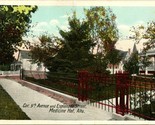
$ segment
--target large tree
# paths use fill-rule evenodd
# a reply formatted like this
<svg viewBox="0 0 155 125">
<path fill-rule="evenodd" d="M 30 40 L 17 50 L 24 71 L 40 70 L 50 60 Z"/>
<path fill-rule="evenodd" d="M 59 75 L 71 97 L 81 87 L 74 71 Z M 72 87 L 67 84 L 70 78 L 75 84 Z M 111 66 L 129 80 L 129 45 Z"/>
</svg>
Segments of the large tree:
<svg viewBox="0 0 155 125">
<path fill-rule="evenodd" d="M 16 51 L 17 50 L 16 46 L 18 46 L 21 44 L 22 38 L 29 30 L 30 26 L 32 13 L 33 13 L 37 10 L 37 6 L 22 6 L 8 5 L 1 5 L 0 8 L 0 65 L 4 65 L 9 64 L 12 62 L 13 62 L 14 58 L 13 55 L 15 50 Z"/>
<path fill-rule="evenodd" d="M 105 60 L 105 55 L 109 53 L 110 51 L 114 49 L 114 46 L 118 39 L 118 31 L 115 22 L 115 16 L 110 9 L 106 9 L 103 7 L 95 7 L 85 10 L 86 14 L 85 18 L 81 20 L 77 18 L 76 13 L 75 11 L 72 16 L 68 18 L 68 24 L 69 22 L 68 30 L 61 30 L 60 28 L 59 32 L 61 36 L 60 40 L 61 46 L 57 54 L 54 55 L 47 59 L 46 64 L 47 68 L 51 71 L 60 71 L 67 72 L 74 71 L 82 69 L 88 69 L 99 72 L 105 71 L 107 67 L 107 62 L 108 64 L 107 57 Z M 93 50 L 97 45 L 97 53 L 95 56 L 94 53 L 90 50 Z M 49 54 L 45 54 L 46 58 Z M 43 54 L 37 54 L 41 56 Z M 114 59 L 118 57 L 114 56 Z M 93 16 L 95 15 L 96 17 Z"/>
<path fill-rule="evenodd" d="M 138 56 L 138 52 L 133 52 L 135 53 L 132 53 L 129 59 L 125 61 L 123 69 L 124 67 L 125 71 L 129 72 L 131 74 L 138 74 L 139 72 L 139 63 Z"/>
<path fill-rule="evenodd" d="M 51 36 L 47 34 L 41 34 L 43 35 L 39 36 L 39 39 L 37 43 L 31 46 L 31 56 L 33 60 L 31 61 L 34 63 L 41 64 L 42 62 L 45 66 L 49 66 L 49 59 L 56 55 L 61 47 L 62 46 L 60 41 L 59 38 L 52 36 Z"/>
<path fill-rule="evenodd" d="M 115 50 L 115 44 L 119 38 L 118 31 L 116 24 L 116 17 L 115 15 L 110 8 L 100 7 L 92 7 L 89 9 L 85 9 L 86 19 L 88 20 L 89 26 L 91 30 L 91 37 L 94 42 L 96 46 L 93 49 L 92 47 L 92 52 L 95 53 L 96 63 L 95 67 L 96 67 L 97 72 L 102 72 L 106 70 L 107 66 L 108 63 L 116 64 L 113 62 L 121 59 L 117 59 L 119 55 L 115 55 L 117 54 Z M 110 54 L 112 54 L 113 52 L 113 58 L 111 58 Z M 117 62 L 118 64 L 118 61 Z"/>
<path fill-rule="evenodd" d="M 112 48 L 114 48 L 115 44 L 119 38 L 118 31 L 116 24 L 116 17 L 115 15 L 110 8 L 100 7 L 92 7 L 89 9 L 85 9 L 86 17 L 87 21 L 88 20 L 90 28 L 91 28 L 91 36 L 93 40 L 96 44 L 97 48 L 97 53 L 100 52 L 106 53 L 108 51 Z"/>
<path fill-rule="evenodd" d="M 63 45 L 63 47 L 59 50 L 58 54 L 54 57 L 51 63 L 49 70 L 59 72 L 57 71 L 66 72 L 73 72 L 82 69 L 84 69 L 91 66 L 93 60 L 93 56 L 91 52 L 90 53 L 90 48 L 94 45 L 91 39 L 90 34 L 90 28 L 88 22 L 84 20 L 80 21 L 80 19 L 77 19 L 76 14 L 74 11 L 73 16 L 69 17 L 68 21 L 69 23 L 69 31 L 61 30 L 59 32 L 62 38 L 61 41 Z"/>
</svg>

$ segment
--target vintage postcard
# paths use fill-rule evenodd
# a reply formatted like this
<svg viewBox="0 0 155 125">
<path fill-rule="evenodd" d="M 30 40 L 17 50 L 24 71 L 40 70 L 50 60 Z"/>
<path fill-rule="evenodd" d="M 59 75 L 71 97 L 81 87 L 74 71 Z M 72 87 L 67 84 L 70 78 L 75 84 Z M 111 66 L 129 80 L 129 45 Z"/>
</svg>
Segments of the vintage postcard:
<svg viewBox="0 0 155 125">
<path fill-rule="evenodd" d="M 0 124 L 32 124 L 99 124 L 103 124 L 107 125 L 118 124 L 145 124 L 155 124 L 155 33 L 155 1 L 151 1 L 139 0 L 135 1 L 121 0 L 122 1 L 114 0 L 96 1 L 92 0 L 68 1 L 63 0 L 59 1 L 24 0 L 18 1 L 13 0 L 11 1 L 4 1 L 0 2 Z"/>
</svg>

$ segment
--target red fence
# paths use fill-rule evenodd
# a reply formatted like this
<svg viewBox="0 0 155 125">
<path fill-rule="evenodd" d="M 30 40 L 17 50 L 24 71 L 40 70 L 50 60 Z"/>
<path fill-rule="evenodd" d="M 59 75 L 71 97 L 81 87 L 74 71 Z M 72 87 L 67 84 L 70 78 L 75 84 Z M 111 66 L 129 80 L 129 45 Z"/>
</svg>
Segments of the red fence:
<svg viewBox="0 0 155 125">
<path fill-rule="evenodd" d="M 95 73 L 95 74 L 87 72 L 88 71 L 80 71 L 78 75 L 79 82 L 78 87 L 78 99 L 81 101 L 90 101 L 90 104 L 102 108 L 114 111 L 112 110 L 115 108 L 114 99 L 111 99 L 115 97 L 115 79 L 114 77 L 107 74 L 101 74 Z"/>
<path fill-rule="evenodd" d="M 125 115 L 126 114 L 130 114 L 146 119 L 155 119 L 155 79 L 151 78 L 134 77 L 130 77 L 128 73 L 123 72 L 119 72 L 115 74 L 115 77 L 105 74 L 93 74 L 86 71 L 79 72 L 78 96 L 79 100 L 84 101 L 89 101 L 98 107 L 106 108 L 107 107 L 109 112 L 109 109 L 115 109 L 117 114 Z"/>
<path fill-rule="evenodd" d="M 129 88 L 128 84 L 129 80 L 129 74 L 125 72 L 123 73 L 124 72 L 119 72 L 117 73 L 116 74 L 116 113 L 123 115 L 127 114 L 129 109 Z"/>
<path fill-rule="evenodd" d="M 155 120 L 155 79 L 153 78 L 148 77 L 144 77 L 134 76 L 127 85 L 130 89 L 129 97 L 130 101 L 129 103 L 130 107 L 129 108 L 129 112 L 130 114 L 138 116 L 145 119 L 151 120 Z"/>
<path fill-rule="evenodd" d="M 104 74 L 90 73 L 87 71 L 80 71 L 79 73 L 72 78 L 67 76 L 71 76 L 71 74 L 56 74 L 58 73 L 48 75 L 48 77 L 42 79 L 41 74 L 37 74 L 36 72 L 25 72 L 24 77 L 33 77 L 35 80 L 35 82 L 39 82 L 39 78 L 41 84 L 46 85 L 58 91 L 66 93 L 70 95 L 75 96 L 81 101 L 89 101 L 91 105 L 95 106 L 99 108 L 114 112 L 115 112 L 122 115 L 129 114 L 137 116 L 145 119 L 154 120 L 155 118 L 155 80 L 152 76 L 152 78 L 138 77 L 139 76 L 130 77 L 128 73 L 120 72 L 119 72 L 114 75 Z"/>
</svg>

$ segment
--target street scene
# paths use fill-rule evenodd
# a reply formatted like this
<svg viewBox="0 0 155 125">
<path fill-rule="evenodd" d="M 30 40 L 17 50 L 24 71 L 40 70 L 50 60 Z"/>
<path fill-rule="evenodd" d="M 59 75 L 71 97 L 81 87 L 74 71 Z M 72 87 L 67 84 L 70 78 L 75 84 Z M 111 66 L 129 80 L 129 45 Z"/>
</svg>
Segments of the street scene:
<svg viewBox="0 0 155 125">
<path fill-rule="evenodd" d="M 99 121 L 103 124 L 120 121 L 127 125 L 129 121 L 134 121 L 142 123 L 153 122 L 155 119 L 155 20 L 155 6 L 57 6 L 51 5 L 47 6 L 41 5 L 0 5 L 0 125 L 2 120 L 22 120 L 26 121 L 35 120 L 64 121 L 80 121 L 80 124 L 86 120 L 93 123 Z"/>
</svg>

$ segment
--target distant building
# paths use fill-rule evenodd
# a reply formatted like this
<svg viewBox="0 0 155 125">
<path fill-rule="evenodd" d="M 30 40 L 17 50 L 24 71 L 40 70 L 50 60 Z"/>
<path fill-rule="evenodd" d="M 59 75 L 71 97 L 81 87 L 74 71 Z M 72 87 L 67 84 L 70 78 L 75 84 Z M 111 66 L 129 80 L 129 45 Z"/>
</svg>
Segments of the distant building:
<svg viewBox="0 0 155 125">
<path fill-rule="evenodd" d="M 135 44 L 135 41 L 131 40 L 119 40 L 116 44 L 115 46 L 117 50 L 119 50 L 120 55 L 122 56 L 122 61 L 121 59 L 120 63 L 116 64 L 114 67 L 114 73 L 118 72 L 119 71 L 124 71 L 124 62 L 128 60 L 130 58 L 131 54 L 138 51 L 139 52 L 141 51 L 143 47 L 142 44 L 143 43 Z M 112 68 L 113 68 L 111 64 L 108 65 L 108 69 L 112 74 L 113 70 Z"/>
<path fill-rule="evenodd" d="M 22 47 L 20 47 L 18 51 L 14 54 L 16 60 L 11 64 L 11 70 L 20 70 L 21 68 L 26 70 L 37 71 L 43 71 L 45 70 L 45 66 L 44 68 L 43 64 L 38 65 L 38 64 L 32 62 L 31 54 L 30 52 L 30 48 L 23 44 Z"/>
<path fill-rule="evenodd" d="M 114 70 L 114 74 L 115 73 L 119 71 L 124 71 L 123 67 L 124 63 L 125 60 L 128 53 L 127 51 L 117 50 L 119 51 L 119 55 L 123 58 L 122 59 L 119 63 L 114 65 L 114 69 L 113 68 L 113 65 L 112 64 L 108 64 L 108 68 L 106 69 L 108 70 L 112 73 L 113 73 L 113 69 Z"/>
<path fill-rule="evenodd" d="M 144 56 L 149 57 L 150 65 L 144 68 L 140 68 L 140 73 L 143 74 L 155 74 L 155 48 L 153 49 L 148 50 L 145 54 L 143 53 L 141 53 L 139 54 L 141 58 L 142 58 L 146 57 Z M 143 64 L 140 64 L 140 67 L 143 67 Z"/>
</svg>

